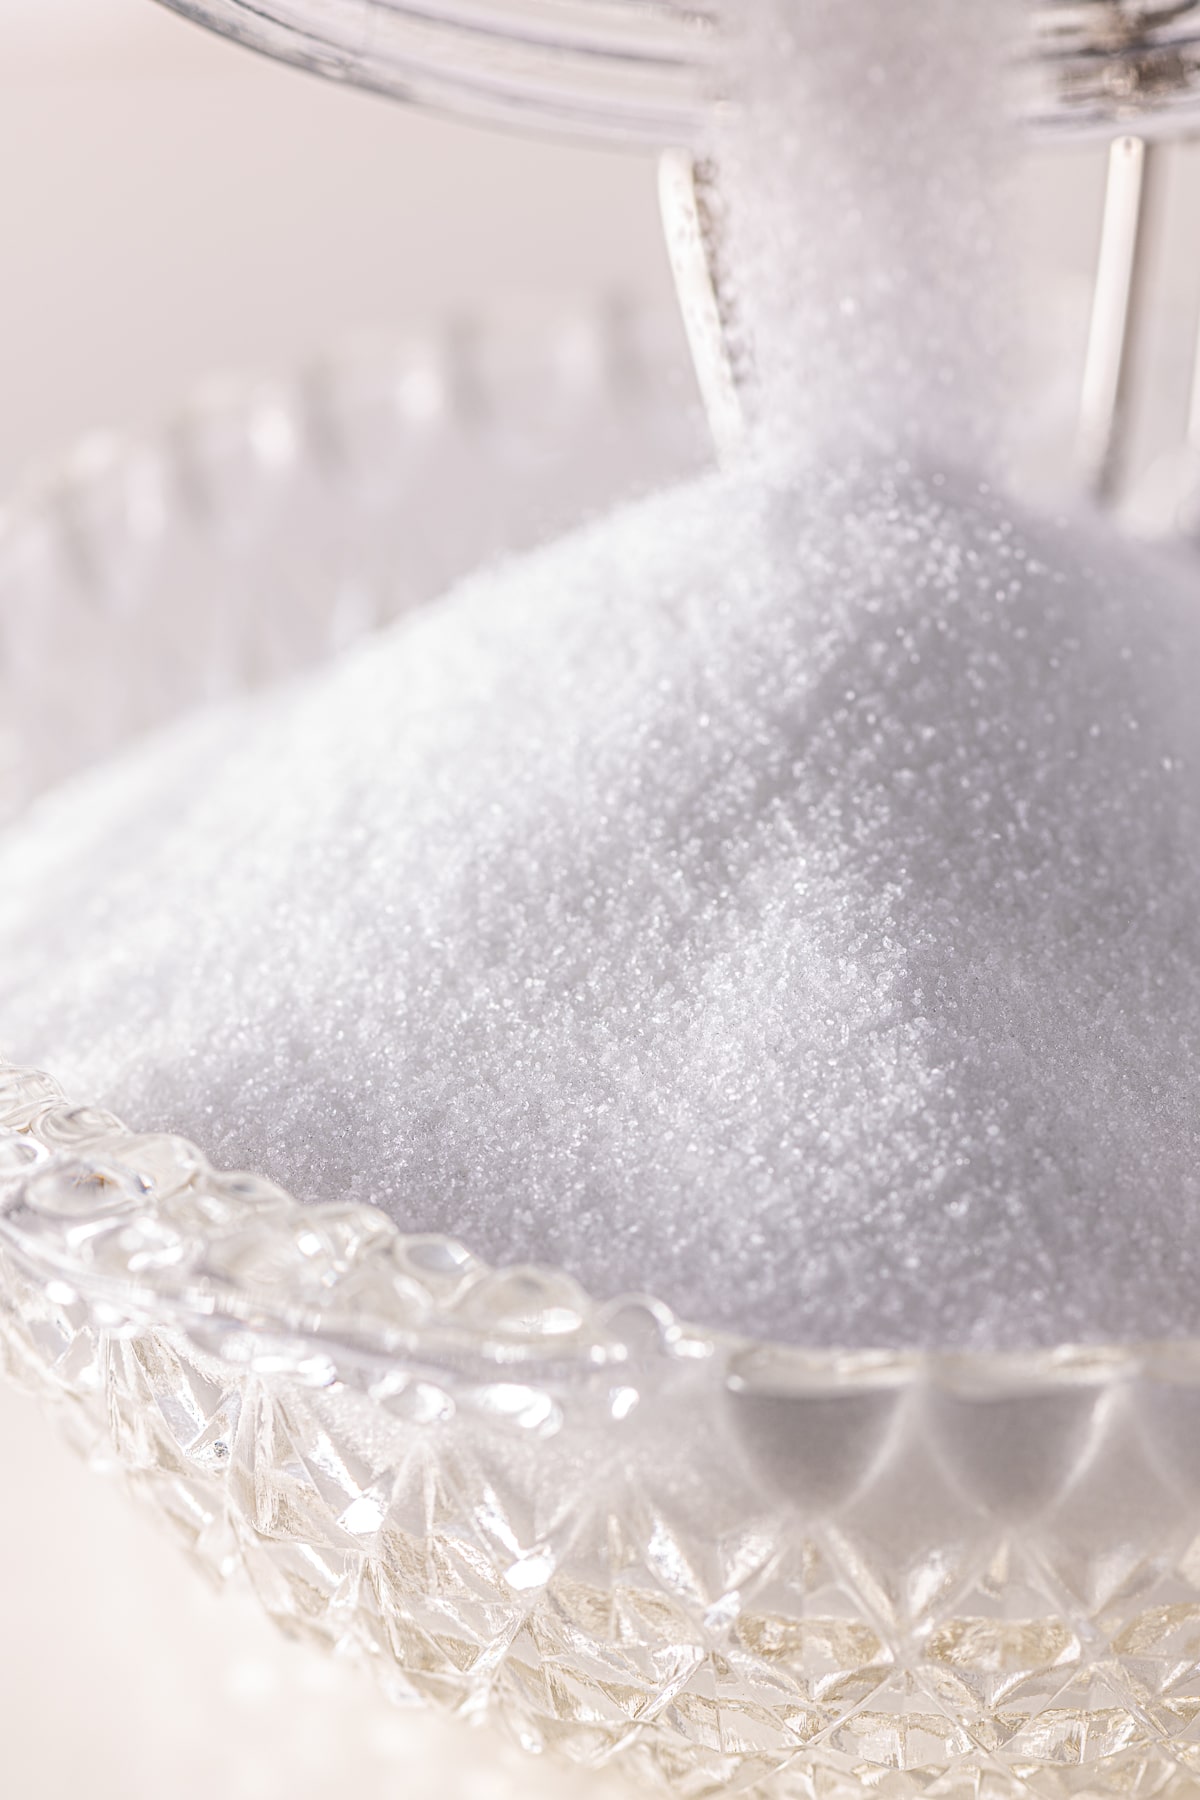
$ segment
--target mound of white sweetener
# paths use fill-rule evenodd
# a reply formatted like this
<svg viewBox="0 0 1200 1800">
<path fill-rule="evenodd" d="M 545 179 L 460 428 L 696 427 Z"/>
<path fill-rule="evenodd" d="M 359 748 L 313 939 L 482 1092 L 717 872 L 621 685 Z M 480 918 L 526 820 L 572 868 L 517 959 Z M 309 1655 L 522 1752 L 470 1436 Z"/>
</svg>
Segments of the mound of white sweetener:
<svg viewBox="0 0 1200 1800">
<path fill-rule="evenodd" d="M 1200 606 L 1181 578 L 1099 530 L 1034 524 L 966 478 L 873 461 L 787 480 L 711 478 L 466 586 L 304 684 L 202 719 L 47 798 L 0 842 L 0 1028 L 6 1048 L 141 1126 L 190 1133 L 218 1163 L 264 1171 L 306 1198 L 373 1201 L 410 1229 L 452 1231 L 488 1258 L 562 1263 L 598 1294 L 650 1289 L 694 1319 L 804 1343 L 1000 1345 L 1184 1333 L 1200 1326 L 1200 708 Z"/>
<path fill-rule="evenodd" d="M 971 474 L 1000 462 L 1011 354 L 1003 68 L 1022 10 L 929 0 L 759 0 L 736 13 L 749 106 L 719 140 L 738 352 L 757 425 L 743 470 L 666 495 L 466 587 L 307 682 L 187 724 L 48 798 L 0 841 L 0 1042 L 140 1128 L 189 1133 L 217 1163 L 260 1170 L 308 1199 L 372 1201 L 410 1230 L 452 1232 L 490 1260 L 560 1263 L 599 1295 L 650 1289 L 693 1320 L 814 1345 L 1026 1345 L 1200 1331 L 1200 606 L 1193 581 L 1096 526 L 1040 523 Z"/>
</svg>

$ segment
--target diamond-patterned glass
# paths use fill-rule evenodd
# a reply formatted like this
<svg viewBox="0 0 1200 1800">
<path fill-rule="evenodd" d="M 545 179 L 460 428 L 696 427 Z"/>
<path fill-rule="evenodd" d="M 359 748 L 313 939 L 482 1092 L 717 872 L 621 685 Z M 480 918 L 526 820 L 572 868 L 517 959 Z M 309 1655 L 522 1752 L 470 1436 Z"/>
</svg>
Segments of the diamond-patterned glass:
<svg viewBox="0 0 1200 1800">
<path fill-rule="evenodd" d="M 1181 1800 L 1200 1782 L 1200 1352 L 1195 1345 L 1019 1357 L 823 1356 L 746 1345 L 688 1330 L 648 1300 L 598 1306 L 554 1271 L 489 1271 L 454 1243 L 403 1237 L 373 1210 L 302 1206 L 256 1176 L 218 1174 L 183 1140 L 128 1132 L 107 1112 L 71 1106 L 48 1076 L 0 1064 L 0 1344 L 8 1373 L 56 1404 L 77 1441 L 160 1508 L 199 1564 L 222 1580 L 240 1571 L 281 1626 L 368 1660 L 394 1697 L 497 1718 L 525 1745 L 589 1764 L 610 1761 L 656 1787 L 694 1798 L 733 1792 L 769 1800 L 841 1800 L 841 1796 Z"/>
</svg>

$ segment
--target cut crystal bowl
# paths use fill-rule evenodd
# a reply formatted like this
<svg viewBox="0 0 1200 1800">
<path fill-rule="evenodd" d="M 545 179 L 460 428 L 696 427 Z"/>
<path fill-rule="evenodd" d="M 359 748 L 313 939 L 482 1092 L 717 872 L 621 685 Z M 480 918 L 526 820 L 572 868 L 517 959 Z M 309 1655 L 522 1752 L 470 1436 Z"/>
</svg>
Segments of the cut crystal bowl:
<svg viewBox="0 0 1200 1800">
<path fill-rule="evenodd" d="M 529 1749 L 616 1767 L 665 1792 L 784 1800 L 1194 1797 L 1200 1778 L 1200 1344 L 1148 1345 L 996 1356 L 807 1353 L 723 1336 L 680 1321 L 650 1297 L 595 1304 L 562 1272 L 487 1268 L 456 1242 L 403 1235 L 380 1212 L 337 1204 L 304 1207 L 259 1175 L 218 1172 L 185 1140 L 137 1131 L 38 1071 L 0 1066 L 0 1342 L 4 1363 L 168 1519 L 195 1560 L 220 1578 L 243 1576 L 281 1626 L 371 1664 L 391 1696 L 496 1719 Z M 697 441 L 664 397 L 672 356 L 636 357 L 637 323 L 627 318 L 524 346 L 458 339 L 438 352 L 340 359 L 285 387 L 211 397 L 156 440 L 97 448 L 11 510 L 0 529 L 0 703 L 10 806 L 155 718 L 297 665 L 421 598 L 501 541 L 520 543 L 647 480 L 694 466 Z"/>
</svg>

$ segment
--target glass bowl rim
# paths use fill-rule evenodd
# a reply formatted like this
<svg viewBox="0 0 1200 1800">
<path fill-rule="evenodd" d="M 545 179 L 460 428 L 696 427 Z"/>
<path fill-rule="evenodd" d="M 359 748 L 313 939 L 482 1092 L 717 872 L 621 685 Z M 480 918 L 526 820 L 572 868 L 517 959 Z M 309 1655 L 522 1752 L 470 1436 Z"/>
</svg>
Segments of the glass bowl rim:
<svg viewBox="0 0 1200 1800">
<path fill-rule="evenodd" d="M 967 1399 L 1014 1398 L 1105 1387 L 1145 1377 L 1200 1386 L 1200 1338 L 1082 1343 L 997 1350 L 811 1347 L 750 1337 L 687 1322 L 650 1294 L 627 1294 L 599 1302 L 563 1270 L 533 1263 L 492 1267 L 451 1236 L 405 1233 L 382 1208 L 333 1202 L 305 1203 L 258 1175 L 214 1170 L 198 1148 L 182 1137 L 133 1131 L 103 1109 L 71 1103 L 53 1077 L 0 1059 L 0 1245 L 61 1303 L 81 1302 L 110 1327 L 183 1330 L 234 1362 L 283 1366 L 318 1387 L 341 1381 L 373 1393 L 397 1366 L 509 1368 L 526 1379 L 567 1379 L 649 1357 L 714 1362 L 737 1389 L 781 1398 L 930 1385 Z"/>
</svg>

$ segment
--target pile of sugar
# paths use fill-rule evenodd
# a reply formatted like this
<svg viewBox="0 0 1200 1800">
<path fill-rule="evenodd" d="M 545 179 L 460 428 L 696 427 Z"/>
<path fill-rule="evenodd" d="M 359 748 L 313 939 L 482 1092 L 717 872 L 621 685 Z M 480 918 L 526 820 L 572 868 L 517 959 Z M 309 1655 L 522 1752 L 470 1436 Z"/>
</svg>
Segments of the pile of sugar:
<svg viewBox="0 0 1200 1800">
<path fill-rule="evenodd" d="M 142 1126 L 186 1131 L 222 1163 L 264 1170 L 306 1197 L 377 1202 L 408 1227 L 460 1235 L 488 1258 L 560 1262 L 598 1293 L 651 1289 L 693 1318 L 810 1343 L 992 1344 L 1187 1332 L 1198 1323 L 1200 1139 L 1200 723 L 1185 672 L 1200 668 L 1200 614 L 1192 589 L 1109 541 L 1013 518 L 1009 505 L 938 475 L 872 465 L 775 489 L 766 480 L 711 479 L 467 586 L 306 685 L 201 721 L 48 799 L 0 848 L 0 1014 L 7 1046 Z"/>
<path fill-rule="evenodd" d="M 1193 1333 L 1200 1323 L 1200 716 L 1190 696 L 1200 664 L 1195 584 L 1093 525 L 1057 526 L 1029 517 L 976 475 L 1002 433 L 998 233 L 1002 232 L 996 8 L 941 0 L 759 0 L 746 13 L 745 59 L 761 103 L 722 146 L 744 324 L 758 376 L 758 432 L 743 470 L 675 492 L 472 583 L 306 684 L 196 720 L 47 799 L 0 842 L 0 1040 L 138 1126 L 187 1132 L 219 1163 L 262 1170 L 309 1199 L 373 1201 L 411 1230 L 447 1230 L 492 1260 L 559 1262 L 599 1294 L 650 1289 L 693 1319 L 816 1345 L 1015 1345 Z"/>
</svg>

